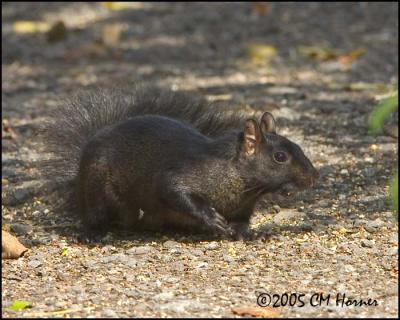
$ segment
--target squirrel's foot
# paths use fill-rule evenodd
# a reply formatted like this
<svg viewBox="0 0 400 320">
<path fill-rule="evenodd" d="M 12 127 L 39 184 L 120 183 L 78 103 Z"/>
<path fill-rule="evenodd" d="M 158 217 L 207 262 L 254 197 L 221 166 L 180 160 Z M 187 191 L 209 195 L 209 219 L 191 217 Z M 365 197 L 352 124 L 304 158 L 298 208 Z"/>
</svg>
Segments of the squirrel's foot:
<svg viewBox="0 0 400 320">
<path fill-rule="evenodd" d="M 107 234 L 106 230 L 100 229 L 96 229 L 85 227 L 80 233 L 78 236 L 78 241 L 85 244 L 92 244 L 101 242 Z"/>
<path fill-rule="evenodd" d="M 232 228 L 234 231 L 232 236 L 234 240 L 239 241 L 252 240 L 253 235 L 254 234 L 250 231 L 248 222 L 231 222 L 230 224 Z"/>
</svg>

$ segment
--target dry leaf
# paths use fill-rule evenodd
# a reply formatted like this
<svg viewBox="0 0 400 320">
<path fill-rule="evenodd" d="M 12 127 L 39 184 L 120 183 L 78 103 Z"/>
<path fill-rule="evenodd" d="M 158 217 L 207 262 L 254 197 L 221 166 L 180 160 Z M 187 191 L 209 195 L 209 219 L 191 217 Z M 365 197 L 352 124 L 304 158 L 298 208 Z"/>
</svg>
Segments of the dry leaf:
<svg viewBox="0 0 400 320">
<path fill-rule="evenodd" d="M 366 51 L 364 48 L 358 48 L 353 50 L 349 53 L 342 53 L 338 51 L 328 47 L 318 46 L 298 46 L 298 50 L 302 55 L 315 60 L 322 61 L 337 61 L 343 64 L 348 64 L 360 58 Z"/>
<path fill-rule="evenodd" d="M 24 246 L 19 242 L 17 238 L 10 234 L 6 231 L 2 230 L 2 258 L 15 259 L 21 257 L 25 252 L 29 250 L 29 249 Z"/>
<path fill-rule="evenodd" d="M 15 133 L 12 129 L 9 123 L 8 119 L 3 119 L 2 122 L 2 138 L 5 139 L 16 139 L 16 137 L 17 137 Z"/>
<path fill-rule="evenodd" d="M 252 2 L 252 9 L 253 13 L 260 16 L 264 16 L 268 14 L 270 10 L 270 3 L 266 2 Z"/>
<path fill-rule="evenodd" d="M 237 314 L 241 316 L 249 315 L 254 317 L 271 318 L 275 318 L 280 316 L 280 312 L 277 309 L 269 307 L 238 307 L 232 309 L 233 313 Z"/>
<path fill-rule="evenodd" d="M 349 54 L 342 55 L 338 57 L 338 61 L 343 64 L 348 64 L 360 58 L 366 51 L 365 49 L 361 48 L 357 48 L 349 53 Z"/>
<path fill-rule="evenodd" d="M 313 46 L 299 46 L 298 49 L 299 53 L 303 55 L 304 56 L 320 61 L 325 61 L 334 59 L 338 57 L 339 55 L 336 51 L 330 48 L 325 47 Z"/>
<path fill-rule="evenodd" d="M 29 21 L 18 21 L 13 24 L 13 28 L 14 32 L 19 33 L 31 33 L 44 32 L 49 31 L 50 27 L 47 23 L 43 22 Z"/>
</svg>

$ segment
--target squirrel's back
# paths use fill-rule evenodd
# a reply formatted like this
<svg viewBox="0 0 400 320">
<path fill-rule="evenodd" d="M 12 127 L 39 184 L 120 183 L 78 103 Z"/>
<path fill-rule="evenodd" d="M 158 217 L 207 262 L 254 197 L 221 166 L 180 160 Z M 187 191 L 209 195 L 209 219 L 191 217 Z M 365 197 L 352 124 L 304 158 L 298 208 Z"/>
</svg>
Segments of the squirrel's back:
<svg viewBox="0 0 400 320">
<path fill-rule="evenodd" d="M 80 167 L 82 171 L 82 164 L 88 157 L 100 159 L 104 156 L 108 157 L 107 162 L 122 166 L 123 161 L 124 167 L 128 167 L 131 161 L 137 176 L 142 176 L 151 179 L 151 176 L 157 174 L 157 168 L 162 169 L 166 168 L 160 164 L 164 164 L 168 167 L 178 164 L 176 159 L 179 159 L 179 166 L 183 166 L 186 162 L 201 156 L 206 156 L 210 139 L 189 125 L 172 118 L 151 114 L 149 115 L 137 116 L 129 118 L 113 125 L 108 126 L 99 131 L 87 142 L 82 150 L 82 154 L 80 158 Z M 121 179 L 125 173 L 121 171 Z"/>
<path fill-rule="evenodd" d="M 136 85 L 132 89 L 122 88 L 99 88 L 89 91 L 82 91 L 65 100 L 64 104 L 55 110 L 51 115 L 52 119 L 45 123 L 40 130 L 46 142 L 47 151 L 53 156 L 43 165 L 43 174 L 61 186 L 68 183 L 76 177 L 79 164 L 80 152 L 85 144 L 96 134 L 103 129 L 132 117 L 151 114 L 168 117 L 190 125 L 204 135 L 210 137 L 216 137 L 227 131 L 240 128 L 244 120 L 244 115 L 238 114 L 228 114 L 202 99 L 195 99 L 184 93 Z"/>
</svg>

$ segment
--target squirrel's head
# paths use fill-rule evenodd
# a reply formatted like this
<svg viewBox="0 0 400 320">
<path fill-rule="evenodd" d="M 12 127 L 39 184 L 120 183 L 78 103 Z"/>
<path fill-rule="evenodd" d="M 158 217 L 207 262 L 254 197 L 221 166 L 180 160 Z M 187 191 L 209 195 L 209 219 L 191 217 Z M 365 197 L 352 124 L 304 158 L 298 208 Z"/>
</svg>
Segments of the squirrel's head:
<svg viewBox="0 0 400 320">
<path fill-rule="evenodd" d="M 286 138 L 277 134 L 276 131 L 275 119 L 269 112 L 265 112 L 261 118 L 259 123 L 253 119 L 247 119 L 244 129 L 239 136 L 238 147 L 238 157 L 239 163 L 246 171 L 246 176 L 251 178 L 250 184 L 258 187 L 266 192 L 282 192 L 287 193 L 293 190 L 299 189 L 301 190 L 315 185 L 319 177 L 319 174 L 310 161 L 305 155 L 300 147 Z"/>
</svg>

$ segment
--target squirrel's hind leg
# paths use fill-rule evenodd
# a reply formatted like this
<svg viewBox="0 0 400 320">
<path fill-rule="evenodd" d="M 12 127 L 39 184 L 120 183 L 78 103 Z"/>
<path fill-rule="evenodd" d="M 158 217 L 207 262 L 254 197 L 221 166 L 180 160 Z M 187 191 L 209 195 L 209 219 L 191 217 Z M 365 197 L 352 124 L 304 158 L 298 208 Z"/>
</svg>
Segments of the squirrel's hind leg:
<svg viewBox="0 0 400 320">
<path fill-rule="evenodd" d="M 101 239 L 107 232 L 110 228 L 110 221 L 111 217 L 110 212 L 112 202 L 109 192 L 106 187 L 106 174 L 101 170 L 87 170 L 87 174 L 81 174 L 79 185 L 79 214 L 84 227 L 83 234 L 84 238 L 90 239 L 88 241 Z"/>
</svg>

